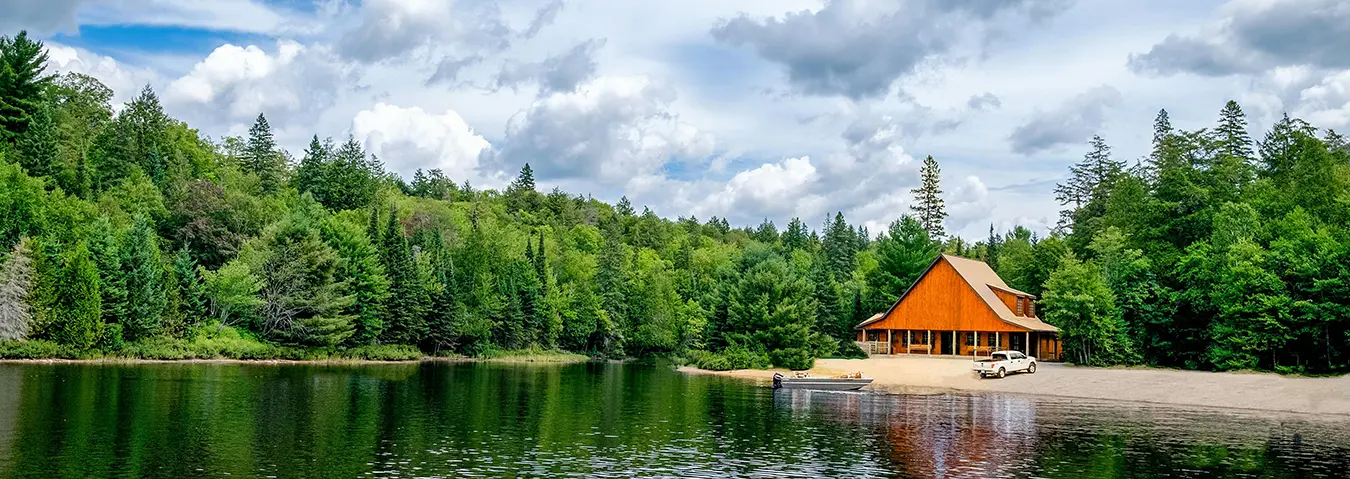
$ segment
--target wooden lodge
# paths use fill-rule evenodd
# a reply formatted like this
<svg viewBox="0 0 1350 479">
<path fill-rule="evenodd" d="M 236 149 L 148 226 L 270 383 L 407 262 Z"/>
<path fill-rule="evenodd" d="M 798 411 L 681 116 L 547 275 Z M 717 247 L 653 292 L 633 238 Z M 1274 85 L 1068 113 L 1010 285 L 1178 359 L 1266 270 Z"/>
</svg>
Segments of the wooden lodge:
<svg viewBox="0 0 1350 479">
<path fill-rule="evenodd" d="M 1016 350 L 1045 361 L 1058 361 L 1062 355 L 1058 328 L 1041 321 L 1036 313 L 1036 297 L 1009 287 L 985 262 L 943 254 L 939 256 L 887 311 L 875 315 L 855 327 L 859 346 L 870 354 L 916 354 L 962 356 L 983 356 L 997 350 Z"/>
</svg>

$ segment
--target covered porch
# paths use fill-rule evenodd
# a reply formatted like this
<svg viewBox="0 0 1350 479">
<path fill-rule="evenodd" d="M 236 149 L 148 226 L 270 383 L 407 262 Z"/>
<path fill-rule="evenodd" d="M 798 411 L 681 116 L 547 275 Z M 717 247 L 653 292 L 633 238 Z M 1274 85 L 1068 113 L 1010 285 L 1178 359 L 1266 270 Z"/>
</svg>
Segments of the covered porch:
<svg viewBox="0 0 1350 479">
<path fill-rule="evenodd" d="M 1061 344 L 1055 332 L 1016 331 L 944 331 L 922 330 L 872 329 L 863 328 L 859 333 L 857 345 L 870 355 L 912 354 L 981 357 L 1000 350 L 1016 350 L 1045 361 L 1058 361 L 1061 356 Z"/>
</svg>

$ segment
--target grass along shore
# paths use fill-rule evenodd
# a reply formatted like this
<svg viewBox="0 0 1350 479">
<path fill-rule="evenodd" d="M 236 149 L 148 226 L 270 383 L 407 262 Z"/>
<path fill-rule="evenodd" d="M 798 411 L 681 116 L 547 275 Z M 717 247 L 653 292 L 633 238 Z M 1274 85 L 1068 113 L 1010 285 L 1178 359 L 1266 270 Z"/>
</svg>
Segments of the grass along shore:
<svg viewBox="0 0 1350 479">
<path fill-rule="evenodd" d="M 210 327 L 197 330 L 187 338 L 156 337 L 103 349 L 81 350 L 44 340 L 0 341 L 0 361 L 100 361 L 107 362 L 226 361 L 293 362 L 399 362 L 429 360 L 472 360 L 514 362 L 555 363 L 585 362 L 591 360 L 590 356 L 559 350 L 531 349 L 512 350 L 490 349 L 476 356 L 444 355 L 429 355 L 415 347 L 406 345 L 375 345 L 345 348 L 340 347 L 306 348 L 283 346 L 260 341 L 231 327 L 218 328 Z"/>
<path fill-rule="evenodd" d="M 969 358 L 939 358 L 898 356 L 861 359 L 819 359 L 809 373 L 820 376 L 859 372 L 875 380 L 868 389 L 886 393 L 927 394 L 954 391 L 970 391 L 1044 395 L 1109 400 L 1119 400 L 1229 409 L 1245 409 L 1345 416 L 1350 417 L 1350 375 L 1337 377 L 1307 377 L 1251 372 L 1209 372 L 1137 367 L 1125 368 L 1103 368 L 1075 366 L 1059 363 L 1040 363 L 1036 374 L 1015 374 L 1003 379 L 980 379 L 970 369 Z M 777 370 L 753 370 L 711 371 L 685 366 L 680 371 L 696 374 L 707 374 L 741 378 L 768 383 Z"/>
</svg>

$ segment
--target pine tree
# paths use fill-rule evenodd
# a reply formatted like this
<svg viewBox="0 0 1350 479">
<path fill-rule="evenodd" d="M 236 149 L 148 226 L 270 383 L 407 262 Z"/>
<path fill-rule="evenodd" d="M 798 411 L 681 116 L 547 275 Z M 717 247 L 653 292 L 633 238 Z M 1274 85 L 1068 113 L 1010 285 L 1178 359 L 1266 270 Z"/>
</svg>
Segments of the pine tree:
<svg viewBox="0 0 1350 479">
<path fill-rule="evenodd" d="M 392 207 L 382 237 L 381 254 L 390 284 L 388 299 L 385 306 L 386 318 L 383 335 L 386 342 L 398 344 L 416 344 L 422 339 L 424 325 L 424 313 L 421 298 L 425 296 L 417 277 L 408 240 L 398 219 L 396 207 Z"/>
<path fill-rule="evenodd" d="M 842 324 L 847 321 L 847 317 L 840 309 L 839 285 L 834 279 L 828 268 L 826 259 L 821 255 L 817 255 L 809 272 L 809 276 L 814 288 L 814 296 L 817 306 L 815 326 L 816 329 L 840 340 L 847 339 L 851 332 L 851 328 L 845 329 L 841 328 Z"/>
<path fill-rule="evenodd" d="M 618 214 L 624 217 L 631 217 L 635 215 L 635 211 L 630 200 L 629 200 L 625 194 L 616 205 L 615 210 Z M 715 222 L 716 217 L 712 218 Z"/>
<path fill-rule="evenodd" d="M 143 216 L 136 218 L 132 227 L 126 234 L 118 248 L 127 295 L 127 312 L 123 326 L 127 338 L 133 340 L 145 338 L 158 333 L 161 327 L 162 314 L 166 303 L 161 258 L 151 220 Z"/>
<path fill-rule="evenodd" d="M 333 152 L 331 142 L 320 142 L 318 137 L 314 134 L 296 171 L 293 182 L 297 190 L 302 193 L 308 192 L 315 195 L 317 201 L 322 193 L 318 191 L 326 176 L 326 169 L 330 161 Z"/>
<path fill-rule="evenodd" d="M 427 337 L 432 349 L 432 354 L 438 354 L 442 349 L 451 350 L 459 343 L 459 326 L 462 321 L 463 312 L 457 296 L 457 289 L 453 276 L 443 270 L 438 273 L 438 280 L 441 286 L 434 299 L 427 325 Z"/>
<path fill-rule="evenodd" d="M 103 323 L 120 325 L 125 322 L 128 312 L 127 293 L 118 236 L 110 220 L 106 217 L 100 217 L 94 224 L 87 244 L 99 272 Z"/>
<path fill-rule="evenodd" d="M 18 137 L 14 150 L 20 165 L 24 167 L 31 176 L 54 176 L 59 170 L 57 165 L 59 142 L 51 106 L 44 102 L 32 108 L 26 131 Z"/>
<path fill-rule="evenodd" d="M 1084 155 L 1084 159 L 1076 165 L 1070 167 L 1071 176 L 1063 183 L 1056 185 L 1055 192 L 1056 198 L 1065 209 L 1061 210 L 1061 217 L 1057 229 L 1070 229 L 1075 224 L 1078 211 L 1094 201 L 1104 201 L 1114 183 L 1123 175 L 1125 167 L 1123 162 L 1112 159 L 1111 149 L 1100 136 L 1095 135 L 1090 142 L 1090 151 Z"/>
<path fill-rule="evenodd" d="M 538 209 L 537 193 L 533 170 L 527 162 L 519 172 L 518 176 L 507 188 L 505 194 L 508 200 L 508 207 L 509 211 L 519 211 L 523 210 L 534 211 Z"/>
<path fill-rule="evenodd" d="M 25 340 L 29 333 L 32 320 L 32 312 L 28 302 L 29 294 L 33 291 L 35 275 L 34 266 L 28 239 L 21 239 L 14 247 L 0 265 L 0 340 Z"/>
<path fill-rule="evenodd" d="M 541 296 L 546 296 L 549 294 L 548 287 L 548 278 L 547 261 L 544 242 L 544 231 L 539 231 L 538 247 L 533 260 L 533 264 L 540 287 Z"/>
<path fill-rule="evenodd" d="M 794 217 L 789 223 L 786 230 L 782 236 L 782 241 L 783 245 L 789 252 L 801 249 L 806 249 L 810 244 L 809 233 L 805 224 L 798 218 Z"/>
<path fill-rule="evenodd" d="M 53 311 L 52 338 L 59 343 L 81 350 L 89 349 L 94 346 L 100 334 L 101 302 L 98 281 L 98 274 L 85 244 L 81 242 L 72 247 L 64 256 L 59 285 L 56 289 Z"/>
<path fill-rule="evenodd" d="M 833 220 L 827 220 L 824 230 L 823 248 L 829 268 L 837 282 L 846 282 L 851 276 L 856 264 L 857 242 L 856 234 L 846 221 L 841 211 L 836 213 Z"/>
<path fill-rule="evenodd" d="M 1001 243 L 999 235 L 996 233 L 993 223 L 990 224 L 989 235 L 986 244 L 986 254 L 984 261 L 993 268 L 998 264 L 998 255 L 1000 251 Z"/>
<path fill-rule="evenodd" d="M 940 187 L 940 175 L 941 171 L 935 159 L 930 155 L 927 156 L 921 169 L 921 187 L 910 190 L 915 196 L 915 202 L 910 207 L 915 213 L 919 222 L 928 232 L 931 237 L 938 238 L 946 236 L 942 221 L 947 217 Z"/>
<path fill-rule="evenodd" d="M 6 36 L 0 37 L 0 142 L 11 143 L 27 132 L 37 110 L 42 108 L 42 98 L 44 89 L 51 83 L 52 75 L 45 74 L 48 58 L 48 54 L 42 42 L 30 39 L 25 29 L 13 37 Z"/>
<path fill-rule="evenodd" d="M 244 152 L 244 169 L 259 176 L 264 192 L 276 191 L 280 184 L 281 174 L 281 155 L 278 149 L 271 129 L 264 115 L 260 112 L 254 124 L 250 129 Z"/>
<path fill-rule="evenodd" d="M 1247 121 L 1244 113 L 1236 101 L 1229 100 L 1225 105 L 1220 115 L 1219 124 L 1215 131 L 1216 145 L 1221 154 L 1225 154 L 1234 158 L 1250 161 L 1253 159 L 1252 141 L 1247 130 Z"/>
<path fill-rule="evenodd" d="M 1158 180 L 1158 172 L 1163 161 L 1167 146 L 1174 134 L 1174 130 L 1170 122 L 1170 117 L 1166 109 L 1160 109 L 1155 119 L 1152 141 L 1152 149 L 1142 170 L 1142 176 L 1148 185 L 1155 184 Z"/>
<path fill-rule="evenodd" d="M 197 324 L 207 318 L 206 302 L 204 285 L 198 269 L 197 263 L 189 253 L 187 249 L 183 247 L 175 256 L 173 264 L 174 275 L 177 282 L 181 310 L 190 325 Z"/>
</svg>

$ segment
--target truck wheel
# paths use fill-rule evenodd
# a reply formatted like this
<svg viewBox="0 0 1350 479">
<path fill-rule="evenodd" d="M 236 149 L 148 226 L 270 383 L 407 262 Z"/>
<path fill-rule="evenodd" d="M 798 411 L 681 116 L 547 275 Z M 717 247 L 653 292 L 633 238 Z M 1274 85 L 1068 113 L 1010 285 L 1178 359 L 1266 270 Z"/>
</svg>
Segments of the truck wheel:
<svg viewBox="0 0 1350 479">
<path fill-rule="evenodd" d="M 980 371 L 979 376 L 981 379 L 985 379 L 987 376 L 985 373 L 981 372 Z"/>
<path fill-rule="evenodd" d="M 1034 374 L 1036 371 L 1036 365 L 1033 361 L 1028 367 L 1027 372 L 1030 374 Z"/>
<path fill-rule="evenodd" d="M 997 373 L 997 377 L 1001 379 L 1005 377 L 1006 375 L 1006 371 L 1004 368 L 1000 368 Z"/>
</svg>

